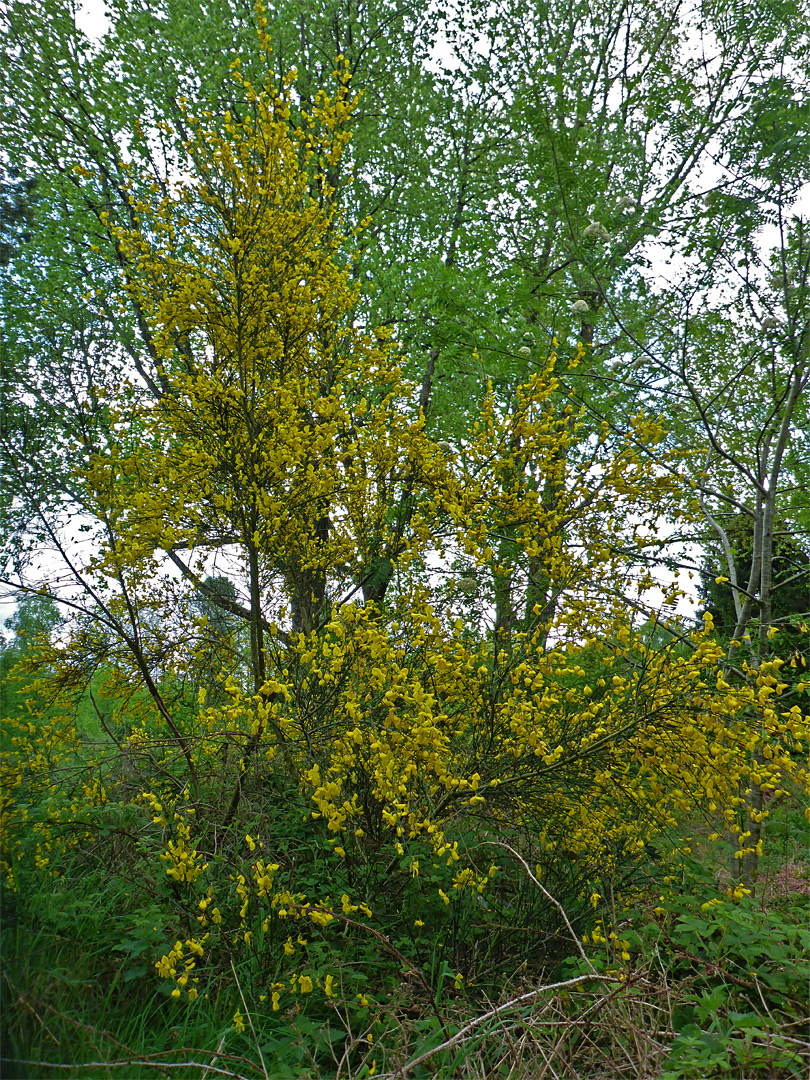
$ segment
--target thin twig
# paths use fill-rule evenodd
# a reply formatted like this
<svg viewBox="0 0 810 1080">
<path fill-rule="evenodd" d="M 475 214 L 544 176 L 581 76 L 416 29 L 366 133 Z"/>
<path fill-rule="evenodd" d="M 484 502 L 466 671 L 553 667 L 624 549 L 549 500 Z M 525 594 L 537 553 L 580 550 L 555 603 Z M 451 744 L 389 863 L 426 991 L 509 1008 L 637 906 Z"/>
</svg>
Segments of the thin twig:
<svg viewBox="0 0 810 1080">
<path fill-rule="evenodd" d="M 4 971 L 4 977 L 9 986 L 16 995 L 19 1002 L 27 1007 L 32 1011 L 44 1028 L 50 1034 L 49 1030 L 32 1006 L 31 1002 L 74 1027 L 105 1039 L 125 1052 L 134 1056 L 137 1052 L 130 1047 L 120 1041 L 110 1033 L 99 1028 L 81 1022 L 69 1016 L 47 1002 L 43 1001 L 32 995 L 23 993 L 15 986 Z M 55 1042 L 59 1045 L 59 1041 L 51 1035 Z"/>
<path fill-rule="evenodd" d="M 219 1044 L 210 1064 L 206 1064 L 205 1070 L 202 1075 L 201 1080 L 206 1080 L 210 1070 L 213 1069 L 218 1059 L 224 1045 L 226 1037 L 224 1034 L 220 1040 Z"/>
<path fill-rule="evenodd" d="M 549 991 L 571 987 L 587 981 L 596 981 L 614 984 L 617 979 L 613 976 L 594 974 L 584 974 L 571 979 L 546 985 L 520 995 L 480 1015 L 465 1025 L 453 1036 L 438 1046 L 425 1052 L 401 1067 L 395 1075 L 404 1076 L 418 1065 L 436 1054 L 465 1040 L 476 1027 L 510 1010 L 535 999 Z"/>
<path fill-rule="evenodd" d="M 583 959 L 592 973 L 596 975 L 596 969 L 587 955 L 578 936 L 574 930 L 562 905 L 548 891 L 539 881 L 533 873 L 524 858 L 509 845 L 501 841 L 485 841 L 489 845 L 502 847 L 511 853 L 523 866 L 532 882 L 538 887 L 548 900 L 552 902 L 561 914 L 570 933 L 571 937 Z"/>
<path fill-rule="evenodd" d="M 140 1068 L 149 1067 L 159 1069 L 206 1069 L 220 1075 L 237 1080 L 250 1080 L 249 1077 L 197 1061 L 189 1061 L 170 1063 L 165 1062 L 161 1063 L 152 1062 L 141 1058 L 134 1058 L 130 1060 L 91 1062 L 81 1063 L 81 1070 L 100 1068 L 105 1069 L 136 1066 Z M 78 1066 L 74 1063 L 67 1064 L 53 1063 L 45 1061 L 0 1057 L 0 1061 L 6 1061 L 18 1064 L 35 1066 L 44 1069 L 71 1069 L 75 1070 Z"/>
<path fill-rule="evenodd" d="M 258 1039 L 256 1034 L 251 1015 L 246 1003 L 232 958 L 230 963 L 240 997 L 249 1023 L 261 1064 L 265 1080 L 270 1080 L 266 1067 Z"/>
</svg>

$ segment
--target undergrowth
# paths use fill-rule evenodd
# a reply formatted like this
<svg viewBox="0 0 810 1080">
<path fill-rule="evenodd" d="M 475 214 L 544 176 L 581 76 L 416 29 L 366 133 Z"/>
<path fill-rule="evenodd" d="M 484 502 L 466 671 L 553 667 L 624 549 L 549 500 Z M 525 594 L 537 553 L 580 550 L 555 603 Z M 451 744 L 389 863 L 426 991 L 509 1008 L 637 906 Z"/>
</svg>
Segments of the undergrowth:
<svg viewBox="0 0 810 1080">
<path fill-rule="evenodd" d="M 208 975 L 195 1002 L 171 998 L 171 983 L 145 978 L 163 948 L 167 917 L 137 873 L 110 875 L 79 850 L 50 885 L 19 882 L 17 893 L 5 891 L 3 908 L 2 1049 L 4 1078 L 124 1076 L 133 1080 L 153 1076 L 261 1078 L 476 1077 L 698 1080 L 804 1077 L 810 1065 L 810 938 L 807 894 L 797 890 L 731 898 L 723 887 L 721 869 L 663 855 L 649 863 L 618 908 L 598 897 L 571 920 L 521 857 L 498 846 L 511 874 L 558 914 L 557 933 L 527 940 L 526 959 L 507 973 L 486 956 L 467 980 L 437 950 L 409 953 L 407 941 L 393 942 L 366 929 L 366 949 L 345 924 L 308 954 L 313 981 L 324 988 L 327 968 L 332 974 L 328 993 L 299 994 L 280 1008 L 248 957 Z M 788 800 L 774 815 L 793 845 L 794 808 Z"/>
</svg>

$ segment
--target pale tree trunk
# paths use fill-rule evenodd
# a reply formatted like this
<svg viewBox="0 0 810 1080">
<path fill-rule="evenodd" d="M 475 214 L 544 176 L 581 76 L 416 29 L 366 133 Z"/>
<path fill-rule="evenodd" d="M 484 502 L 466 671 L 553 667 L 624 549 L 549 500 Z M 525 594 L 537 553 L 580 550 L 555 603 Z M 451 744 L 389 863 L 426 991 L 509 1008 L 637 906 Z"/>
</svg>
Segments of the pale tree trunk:
<svg viewBox="0 0 810 1080">
<path fill-rule="evenodd" d="M 756 664 L 757 669 L 771 654 L 769 632 L 773 624 L 773 541 L 775 500 L 773 491 L 767 490 L 763 500 L 760 533 L 759 627 L 758 634 Z M 740 878 L 743 885 L 754 891 L 758 877 L 759 859 L 757 851 L 763 836 L 762 818 L 763 802 L 763 792 L 760 784 L 752 784 L 747 795 L 745 816 L 746 848 L 750 850 L 740 860 Z M 762 758 L 756 749 L 752 754 L 752 763 L 756 769 L 762 764 Z"/>
<path fill-rule="evenodd" d="M 746 510 L 752 519 L 753 533 L 750 575 L 744 587 L 738 580 L 735 555 L 728 533 L 703 504 L 705 516 L 719 538 L 725 554 L 728 574 L 735 606 L 736 622 L 727 657 L 726 674 L 731 678 L 736 667 L 737 654 L 744 644 L 747 648 L 751 667 L 755 673 L 771 656 L 770 634 L 774 625 L 773 588 L 774 533 L 778 487 L 796 407 L 807 382 L 807 362 L 795 365 L 784 399 L 776 427 L 762 438 L 755 482 L 754 507 Z M 732 857 L 732 877 L 753 891 L 757 882 L 759 866 L 758 847 L 763 837 L 762 814 L 764 801 L 761 785 L 751 783 L 746 796 L 743 830 L 746 835 L 743 847 L 750 849 L 740 858 Z M 758 751 L 752 751 L 752 762 L 755 772 L 763 761 Z M 750 641 L 750 629 L 755 618 L 758 622 L 756 641 Z M 762 728 L 764 718 L 757 716 L 751 720 Z"/>
</svg>

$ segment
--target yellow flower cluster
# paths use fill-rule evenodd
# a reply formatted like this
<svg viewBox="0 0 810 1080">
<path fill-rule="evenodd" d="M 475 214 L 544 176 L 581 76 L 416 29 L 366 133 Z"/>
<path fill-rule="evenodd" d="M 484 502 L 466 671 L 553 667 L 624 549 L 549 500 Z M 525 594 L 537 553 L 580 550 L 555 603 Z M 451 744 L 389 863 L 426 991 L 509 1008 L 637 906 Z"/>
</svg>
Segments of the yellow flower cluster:
<svg viewBox="0 0 810 1080">
<path fill-rule="evenodd" d="M 208 867 L 208 863 L 201 863 L 198 851 L 190 846 L 191 829 L 186 820 L 195 813 L 192 806 L 184 806 L 181 811 L 173 810 L 174 831 L 177 838 L 167 840 L 167 850 L 159 854 L 160 859 L 169 864 L 166 869 L 166 875 L 178 882 L 193 884 Z M 164 810 L 165 797 L 162 802 L 151 791 L 143 791 L 137 800 L 146 804 L 152 816 L 152 824 L 167 828 L 169 823 Z"/>
<path fill-rule="evenodd" d="M 185 990 L 188 1001 L 193 1002 L 198 996 L 199 977 L 194 975 L 198 960 L 204 957 L 208 934 L 201 939 L 188 939 L 184 942 L 176 941 L 172 948 L 155 963 L 156 974 L 162 979 L 175 981 L 175 985 L 171 992 L 172 998 L 179 999 Z"/>
</svg>

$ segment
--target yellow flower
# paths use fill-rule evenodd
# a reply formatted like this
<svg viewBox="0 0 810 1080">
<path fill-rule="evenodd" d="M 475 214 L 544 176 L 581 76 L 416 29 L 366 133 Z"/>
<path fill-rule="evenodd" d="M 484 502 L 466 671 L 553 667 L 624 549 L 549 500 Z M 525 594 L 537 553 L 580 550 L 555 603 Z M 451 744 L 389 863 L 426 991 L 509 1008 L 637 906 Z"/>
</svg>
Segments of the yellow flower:
<svg viewBox="0 0 810 1080">
<path fill-rule="evenodd" d="M 245 1032 L 245 1025 L 241 1014 L 238 1010 L 233 1016 L 233 1024 L 237 1032 Z"/>
<path fill-rule="evenodd" d="M 324 984 L 324 992 L 327 997 L 333 996 L 333 975 L 330 974 L 326 976 Z"/>
<path fill-rule="evenodd" d="M 334 917 L 327 912 L 311 910 L 309 914 L 312 921 L 318 925 L 324 927 L 328 925 L 328 923 L 332 921 Z"/>
<path fill-rule="evenodd" d="M 709 911 L 713 907 L 722 903 L 722 901 L 718 898 L 713 898 L 705 903 L 701 904 L 701 911 Z"/>
</svg>

